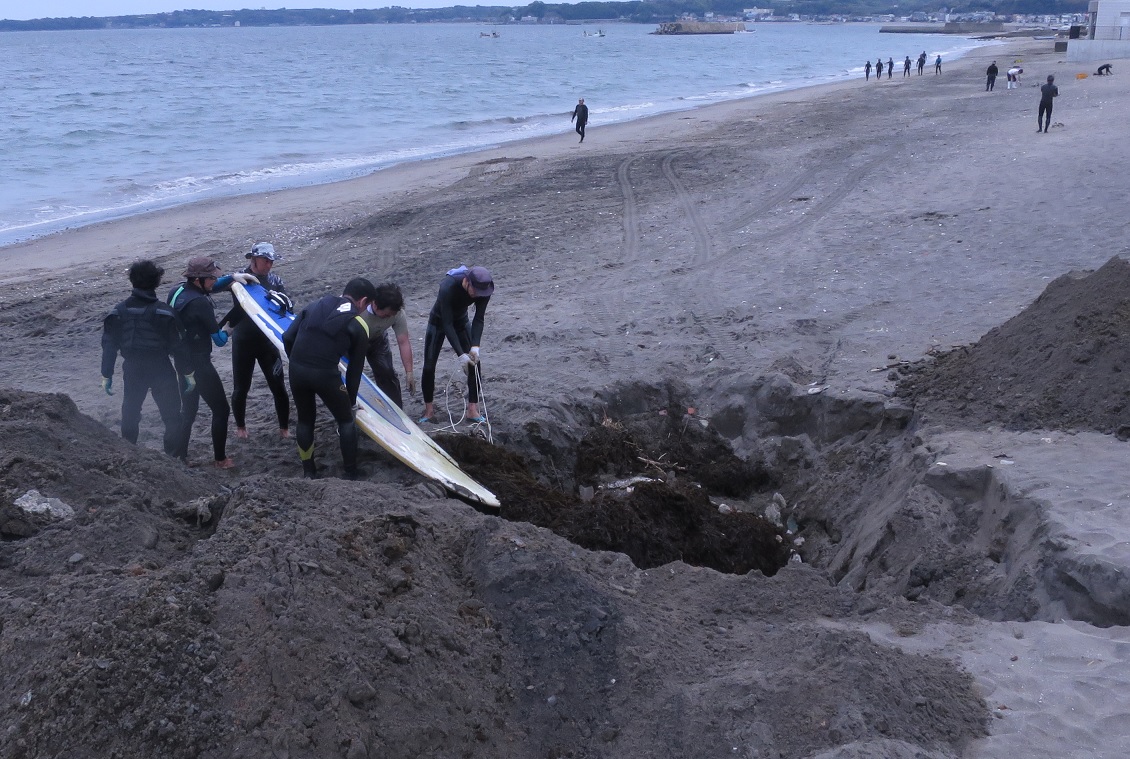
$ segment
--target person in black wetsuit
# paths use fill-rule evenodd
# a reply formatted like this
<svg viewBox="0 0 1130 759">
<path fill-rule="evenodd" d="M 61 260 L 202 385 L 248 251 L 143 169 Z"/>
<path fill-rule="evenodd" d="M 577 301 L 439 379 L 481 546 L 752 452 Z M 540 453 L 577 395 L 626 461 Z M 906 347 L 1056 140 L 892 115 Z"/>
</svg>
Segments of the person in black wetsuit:
<svg viewBox="0 0 1130 759">
<path fill-rule="evenodd" d="M 151 260 L 139 260 L 129 267 L 129 279 L 133 288 L 131 296 L 117 305 L 103 322 L 101 374 L 103 391 L 112 396 L 113 374 L 118 352 L 123 356 L 123 388 L 121 430 L 123 438 L 132 443 L 137 444 L 142 407 L 146 396 L 151 392 L 164 425 L 163 451 L 170 456 L 178 456 L 181 430 L 181 407 L 177 372 L 170 360 L 170 354 L 180 367 L 187 366 L 187 354 L 183 328 L 175 312 L 166 304 L 158 300 L 155 291 L 163 275 L 163 269 Z M 190 386 L 194 385 L 194 376 L 187 370 L 184 377 Z"/>
<path fill-rule="evenodd" d="M 1041 122 L 1043 123 L 1042 130 L 1046 134 L 1050 125 L 1053 106 L 1053 99 L 1058 96 L 1058 88 L 1054 83 L 1054 75 L 1048 75 L 1046 83 L 1041 86 L 1041 98 L 1038 109 L 1037 132 L 1041 132 Z"/>
<path fill-rule="evenodd" d="M 910 76 L 911 76 L 911 71 L 912 63 L 910 57 L 906 56 L 904 61 L 903 76 L 904 78 Z"/>
<path fill-rule="evenodd" d="M 253 381 L 255 365 L 260 367 L 273 398 L 281 438 L 289 438 L 290 402 L 278 349 L 236 303 L 222 321 L 233 327 L 231 337 L 233 385 L 231 396 L 231 408 L 235 421 L 237 438 L 247 439 L 246 412 L 247 399 Z M 274 294 L 273 299 L 279 307 L 292 312 L 293 305 L 286 293 L 285 282 L 271 270 L 277 258 L 274 246 L 266 242 L 258 242 L 245 254 L 250 263 L 243 272 L 255 276 L 265 289 Z"/>
<path fill-rule="evenodd" d="M 1112 75 L 1112 64 L 1107 63 L 1100 66 L 1097 70 L 1095 75 L 1097 76 Z"/>
<path fill-rule="evenodd" d="M 893 73 L 893 68 L 894 64 L 893 62 L 893 58 L 889 58 L 887 64 L 887 78 L 891 80 Z"/>
<path fill-rule="evenodd" d="M 571 121 L 576 121 L 575 131 L 581 136 L 579 142 L 583 143 L 585 135 L 585 129 L 588 119 L 589 110 L 585 103 L 583 98 L 580 98 L 578 103 L 573 112 L 571 117 Z"/>
<path fill-rule="evenodd" d="M 327 295 L 302 310 L 281 338 L 290 361 L 290 385 L 297 412 L 296 442 L 305 477 L 312 479 L 318 475 L 314 457 L 314 429 L 317 413 L 316 398 L 321 398 L 337 423 L 346 480 L 361 477 L 357 464 L 358 439 L 353 410 L 364 367 L 369 338 L 368 327 L 361 315 L 376 298 L 376 289 L 368 279 L 354 278 L 347 283 L 341 296 Z M 342 357 L 348 358 L 348 368 L 344 383 L 338 365 Z"/>
<path fill-rule="evenodd" d="M 435 368 L 445 339 L 450 343 L 467 375 L 468 394 L 467 421 L 474 423 L 485 421 L 478 409 L 478 396 L 477 367 L 480 351 L 479 347 L 485 323 L 485 312 L 494 288 L 492 275 L 486 268 L 479 266 L 469 267 L 462 266 L 448 271 L 440 285 L 438 296 L 429 316 L 424 345 L 424 362 L 421 379 L 425 409 L 420 423 L 434 421 Z M 468 320 L 468 309 L 472 304 L 476 309 L 473 323 Z"/>
<path fill-rule="evenodd" d="M 870 60 L 866 60 L 864 68 L 865 72 L 865 81 L 868 81 L 871 73 L 872 67 Z M 882 73 L 878 71 L 877 76 Z"/>
<path fill-rule="evenodd" d="M 986 68 L 986 86 L 985 91 L 990 91 L 994 90 L 995 80 L 1000 73 L 995 60 Z"/>
<path fill-rule="evenodd" d="M 225 289 L 233 280 L 246 284 L 258 282 L 254 276 L 241 272 L 220 277 L 220 268 L 212 258 L 202 256 L 190 259 L 184 272 L 185 280 L 170 292 L 168 302 L 176 311 L 185 330 L 188 352 L 187 371 L 195 375 L 195 386 L 182 393 L 182 426 L 180 452 L 181 458 L 186 458 L 192 429 L 202 396 L 212 413 L 211 434 L 215 466 L 223 470 L 235 466 L 226 453 L 227 430 L 230 408 L 222 382 L 211 360 L 212 346 L 223 347 L 230 336 L 218 325 L 210 293 L 215 289 Z"/>
</svg>

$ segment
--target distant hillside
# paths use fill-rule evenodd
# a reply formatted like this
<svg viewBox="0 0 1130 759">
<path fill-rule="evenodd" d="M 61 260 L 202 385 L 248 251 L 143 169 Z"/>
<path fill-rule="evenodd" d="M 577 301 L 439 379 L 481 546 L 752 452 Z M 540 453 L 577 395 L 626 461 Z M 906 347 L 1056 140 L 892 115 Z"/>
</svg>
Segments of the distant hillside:
<svg viewBox="0 0 1130 759">
<path fill-rule="evenodd" d="M 702 17 L 708 11 L 718 16 L 740 17 L 742 10 L 754 4 L 746 0 L 630 0 L 626 2 L 584 2 L 576 4 L 549 4 L 537 1 L 524 6 L 454 6 L 436 9 L 414 9 L 402 7 L 347 10 L 316 9 L 244 10 L 218 11 L 186 10 L 167 13 L 105 17 L 46 18 L 26 21 L 0 20 L 0 31 L 59 30 L 125 28 L 176 28 L 201 27 L 325 25 L 447 22 L 474 22 L 507 23 L 525 19 L 552 22 L 620 20 L 641 23 L 657 23 L 676 19 L 686 14 Z M 836 15 L 859 17 L 890 14 L 905 16 L 915 12 L 937 12 L 941 9 L 934 0 L 906 0 L 896 3 L 885 0 L 777 0 L 756 5 L 773 8 L 779 15 L 825 16 Z M 1083 13 L 1087 8 L 1087 0 L 970 0 L 965 4 L 948 8 L 950 13 L 988 11 L 1003 15 Z"/>
</svg>

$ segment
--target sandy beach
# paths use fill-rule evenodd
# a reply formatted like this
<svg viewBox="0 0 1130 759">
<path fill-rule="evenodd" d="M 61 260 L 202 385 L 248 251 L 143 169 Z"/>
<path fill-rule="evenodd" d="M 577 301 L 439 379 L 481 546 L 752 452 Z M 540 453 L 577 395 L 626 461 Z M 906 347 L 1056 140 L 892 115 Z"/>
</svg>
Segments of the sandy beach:
<svg viewBox="0 0 1130 759">
<path fill-rule="evenodd" d="M 1104 78 L 1051 52 L 1050 41 L 986 46 L 934 75 L 818 86 L 615 125 L 473 153 L 396 167 L 347 182 L 200 203 L 72 230 L 0 249 L 0 436 L 0 652 L 3 756 L 378 756 L 923 758 L 1124 757 L 1130 749 L 1130 480 L 1124 361 L 1130 361 L 1130 277 L 1123 218 L 1130 197 L 1126 61 Z M 426 319 L 443 272 L 460 263 L 489 266 L 497 283 L 482 344 L 485 401 L 496 446 L 529 466 L 529 485 L 503 478 L 488 453 L 467 468 L 503 497 L 500 517 L 447 498 L 365 439 L 361 454 L 370 481 L 345 483 L 327 412 L 320 410 L 317 447 L 329 477 L 305 483 L 292 442 L 277 440 L 270 396 L 258 377 L 247 409 L 251 440 L 228 439 L 235 470 L 214 472 L 202 409 L 186 466 L 162 456 L 157 410 L 147 401 L 138 449 L 117 437 L 121 397 L 102 394 L 98 374 L 102 318 L 128 292 L 127 265 L 146 256 L 166 267 L 165 295 L 190 256 L 211 255 L 232 272 L 255 241 L 270 240 L 284 257 L 275 269 L 300 305 L 361 276 L 402 285 L 418 365 Z M 678 497 L 780 522 L 776 540 L 795 558 L 775 573 L 696 566 L 683 546 L 654 566 L 582 526 L 580 491 L 617 476 L 647 473 L 678 483 L 691 480 L 690 456 L 720 440 L 731 446 L 750 485 L 731 494 L 700 479 Z M 74 516 L 47 527 L 24 524 L 12 503 L 31 489 L 70 505 Z M 634 471 L 582 467 L 608 439 L 630 441 Z M 1024 61 L 1021 89 L 983 91 L 989 61 Z M 1037 87 L 1052 73 L 1060 89 L 1049 134 L 1036 133 Z M 455 359 L 445 353 L 436 377 L 455 377 Z M 230 382 L 230 357 L 219 349 L 213 363 Z"/>
</svg>

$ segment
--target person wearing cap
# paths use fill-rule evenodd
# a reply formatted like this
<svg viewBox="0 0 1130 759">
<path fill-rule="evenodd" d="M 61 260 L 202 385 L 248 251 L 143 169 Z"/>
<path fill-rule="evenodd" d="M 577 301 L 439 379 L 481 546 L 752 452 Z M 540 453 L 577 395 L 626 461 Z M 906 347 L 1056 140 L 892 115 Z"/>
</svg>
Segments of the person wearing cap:
<svg viewBox="0 0 1130 759">
<path fill-rule="evenodd" d="M 151 393 L 164 425 L 164 452 L 177 457 L 182 424 L 177 372 L 170 360 L 170 354 L 179 367 L 187 366 L 187 354 L 183 328 L 174 310 L 158 299 L 155 291 L 165 271 L 151 260 L 139 260 L 130 266 L 129 279 L 133 289 L 130 297 L 118 304 L 104 320 L 102 340 L 102 388 L 107 395 L 112 395 L 114 367 L 118 353 L 122 355 L 123 387 L 121 429 L 122 437 L 133 444 L 137 444 L 142 407 L 147 394 Z M 185 379 L 191 386 L 194 376 L 186 369 Z"/>
<path fill-rule="evenodd" d="M 296 440 L 304 477 L 312 479 L 318 475 L 314 457 L 314 431 L 317 411 L 316 398 L 321 399 L 336 420 L 346 479 L 354 480 L 361 476 L 357 464 L 358 436 L 353 412 L 363 371 L 369 336 L 368 328 L 362 315 L 376 298 L 376 289 L 368 279 L 354 278 L 347 283 L 341 296 L 327 295 L 302 310 L 283 335 L 282 340 L 289 362 L 290 387 L 297 411 Z M 339 362 L 343 356 L 349 361 L 344 383 L 339 369 Z"/>
<path fill-rule="evenodd" d="M 435 410 L 434 405 L 435 370 L 445 338 L 457 354 L 460 365 L 467 373 L 468 394 L 467 421 L 474 423 L 485 421 L 478 408 L 477 366 L 480 355 L 480 343 L 485 324 L 485 312 L 495 286 L 490 272 L 482 266 L 461 266 L 447 272 L 439 288 L 439 293 L 431 311 L 425 336 L 422 387 L 425 408 L 420 423 L 434 421 Z M 468 318 L 468 309 L 472 304 L 476 308 L 473 323 Z"/>
<path fill-rule="evenodd" d="M 1037 128 L 1038 134 L 1041 130 L 1041 122 L 1043 133 L 1047 133 L 1050 124 L 1053 107 L 1053 99 L 1058 96 L 1058 88 L 1054 83 L 1054 75 L 1048 75 L 1045 84 L 1041 86 L 1041 98 L 1038 110 Z"/>
<path fill-rule="evenodd" d="M 247 399 L 253 381 L 255 366 L 259 366 L 272 395 L 281 438 L 289 438 L 290 401 L 277 348 L 246 313 L 236 301 L 232 308 L 221 322 L 232 326 L 231 336 L 233 387 L 231 395 L 231 408 L 235 421 L 237 438 L 248 439 L 246 420 Z M 284 281 L 272 271 L 273 265 L 278 258 L 274 246 L 266 242 L 257 242 L 244 257 L 250 260 L 244 272 L 255 277 L 269 293 L 277 294 L 276 299 L 283 307 L 292 310 Z"/>
<path fill-rule="evenodd" d="M 226 454 L 227 429 L 230 409 L 222 382 L 211 361 L 212 346 L 221 347 L 227 343 L 229 335 L 218 324 L 210 294 L 213 290 L 229 287 L 232 281 L 250 284 L 258 282 L 254 276 L 243 272 L 221 276 L 220 266 L 211 257 L 199 256 L 189 260 L 184 273 L 185 280 L 170 292 L 167 303 L 177 312 L 185 331 L 188 355 L 187 371 L 195 375 L 195 386 L 187 389 L 182 395 L 182 426 L 179 452 L 181 458 L 186 458 L 191 432 L 202 396 L 212 413 L 211 432 L 215 466 L 221 469 L 231 468 L 234 464 Z"/>
<path fill-rule="evenodd" d="M 386 331 L 391 327 L 396 338 L 406 377 L 406 383 L 410 394 L 415 395 L 416 385 L 413 369 L 413 355 L 407 322 L 404 312 L 404 298 L 399 286 L 393 283 L 383 283 L 375 288 L 375 299 L 363 315 L 369 329 L 369 346 L 367 352 L 367 360 L 372 372 L 375 384 L 397 407 L 404 408 L 400 382 L 395 371 Z"/>
</svg>

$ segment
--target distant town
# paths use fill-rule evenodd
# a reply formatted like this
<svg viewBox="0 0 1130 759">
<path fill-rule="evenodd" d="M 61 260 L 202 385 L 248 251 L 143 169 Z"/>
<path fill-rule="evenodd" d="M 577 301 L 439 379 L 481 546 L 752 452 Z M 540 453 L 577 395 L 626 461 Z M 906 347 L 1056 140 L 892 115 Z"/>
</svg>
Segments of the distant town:
<svg viewBox="0 0 1130 759">
<path fill-rule="evenodd" d="M 775 0 L 772 8 L 744 8 L 727 2 L 704 3 L 713 10 L 702 11 L 703 3 L 632 0 L 628 2 L 583 2 L 571 5 L 533 2 L 525 6 L 457 6 L 435 9 L 388 8 L 344 10 L 320 9 L 241 10 L 223 11 L 185 10 L 166 13 L 104 17 L 47 18 L 23 21 L 0 19 L 0 31 L 66 30 L 265 26 L 332 25 L 451 22 L 500 24 L 659 23 L 680 21 L 773 23 L 786 22 L 842 23 L 855 22 L 946 24 L 1017 24 L 1045 28 L 1055 28 L 1080 23 L 1087 9 L 1087 1 L 1035 0 L 1020 2 L 1000 1 L 998 10 L 984 10 L 984 3 L 978 3 L 978 10 L 928 10 L 914 0 L 897 5 L 901 13 L 890 13 L 890 3 L 817 0 Z M 1026 13 L 1009 12 L 1022 6 Z"/>
</svg>

